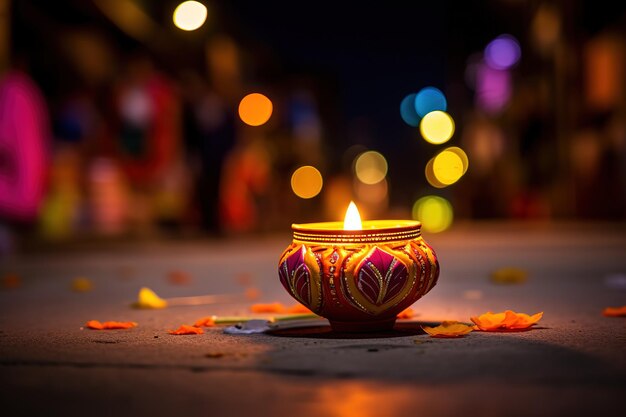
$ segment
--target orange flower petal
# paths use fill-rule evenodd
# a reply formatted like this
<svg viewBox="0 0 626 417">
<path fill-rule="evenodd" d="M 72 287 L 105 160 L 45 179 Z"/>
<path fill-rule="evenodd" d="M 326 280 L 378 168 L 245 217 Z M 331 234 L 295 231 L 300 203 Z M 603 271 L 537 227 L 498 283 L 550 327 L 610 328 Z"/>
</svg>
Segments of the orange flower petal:
<svg viewBox="0 0 626 417">
<path fill-rule="evenodd" d="M 254 313 L 286 313 L 287 311 L 286 307 L 282 303 L 276 302 L 275 303 L 263 304 L 258 303 L 254 304 L 250 307 L 250 311 Z"/>
<path fill-rule="evenodd" d="M 425 326 L 421 326 L 423 330 L 431 336 L 431 337 L 448 338 L 460 337 L 469 333 L 473 330 L 473 326 L 457 322 L 458 321 L 443 321 L 439 326 L 433 327 Z"/>
<path fill-rule="evenodd" d="M 102 323 L 96 320 L 91 320 L 86 323 L 86 327 L 96 330 L 104 330 L 123 329 L 127 329 L 132 328 L 137 326 L 137 322 L 127 322 L 107 321 Z"/>
<path fill-rule="evenodd" d="M 522 329 L 527 328 L 537 323 L 543 316 L 543 311 L 530 316 L 528 314 L 520 313 L 516 313 L 518 318 L 516 323 L 509 327 L 511 329 Z"/>
<path fill-rule="evenodd" d="M 532 316 L 522 313 L 517 313 L 511 310 L 506 310 L 505 312 L 497 313 L 488 312 L 476 317 L 469 318 L 476 324 L 477 329 L 484 331 L 493 331 L 509 329 L 525 329 L 535 324 L 542 318 L 543 312 L 538 313 Z"/>
<path fill-rule="evenodd" d="M 625 306 L 617 307 L 608 307 L 604 309 L 602 313 L 604 316 L 611 317 L 615 317 L 626 316 L 626 304 Z"/>
<path fill-rule="evenodd" d="M 208 316 L 198 319 L 194 324 L 194 326 L 199 328 L 200 327 L 211 327 L 215 326 L 215 320 L 213 316 Z"/>
<path fill-rule="evenodd" d="M 204 332 L 201 328 L 193 326 L 186 325 L 182 324 L 177 330 L 170 330 L 168 333 L 172 335 L 186 335 L 199 334 L 203 334 Z"/>
<path fill-rule="evenodd" d="M 288 308 L 286 312 L 290 314 L 308 314 L 313 312 L 310 309 L 303 305 L 299 303 L 297 303 Z"/>
<path fill-rule="evenodd" d="M 85 326 L 91 329 L 98 330 L 102 330 L 103 328 L 103 327 L 102 323 L 96 320 L 91 320 L 87 322 Z"/>
<path fill-rule="evenodd" d="M 415 314 L 414 310 L 410 307 L 407 308 L 399 313 L 398 312 L 397 318 L 400 319 L 408 319 L 412 318 Z"/>
</svg>

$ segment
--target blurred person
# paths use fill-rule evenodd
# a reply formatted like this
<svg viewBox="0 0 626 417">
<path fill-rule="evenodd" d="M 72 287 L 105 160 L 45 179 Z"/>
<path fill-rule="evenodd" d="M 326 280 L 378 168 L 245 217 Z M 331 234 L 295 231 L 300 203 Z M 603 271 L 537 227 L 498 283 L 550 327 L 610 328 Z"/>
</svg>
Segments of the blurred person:
<svg viewBox="0 0 626 417">
<path fill-rule="evenodd" d="M 219 202 L 221 224 L 225 231 L 233 233 L 242 233 L 254 231 L 260 222 L 256 199 L 267 193 L 271 169 L 270 156 L 262 139 L 249 132 L 231 152 L 224 162 L 223 175 L 220 187 Z"/>
<path fill-rule="evenodd" d="M 12 70 L 5 74 L 0 83 L 0 217 L 3 221 L 21 224 L 32 224 L 38 214 L 44 196 L 46 180 L 46 172 L 48 161 L 48 150 L 50 138 L 48 113 L 43 96 L 38 87 L 26 73 L 18 70 Z"/>
<path fill-rule="evenodd" d="M 181 149 L 180 103 L 174 84 L 165 76 L 156 70 L 149 59 L 141 57 L 130 60 L 125 76 L 122 79 L 115 95 L 116 116 L 118 120 L 117 153 L 120 159 L 122 169 L 132 190 L 133 207 L 138 207 L 131 214 L 132 220 L 139 229 L 145 232 L 162 219 L 168 224 L 177 223 L 183 213 L 180 205 L 165 205 L 159 202 L 158 194 L 166 187 L 171 195 L 176 186 L 172 187 L 171 183 L 186 175 L 173 175 L 171 171 L 176 171 L 182 156 Z M 186 188 L 181 186 L 179 194 L 172 198 L 183 200 Z"/>
<path fill-rule="evenodd" d="M 193 73 L 187 73 L 183 78 L 183 90 L 185 99 L 183 110 L 183 121 L 186 150 L 186 157 L 193 175 L 193 191 L 195 204 L 199 212 L 201 228 L 210 233 L 221 233 L 219 214 L 219 191 L 222 180 L 222 171 L 225 158 L 233 148 L 235 140 L 235 125 L 234 112 L 229 107 L 223 98 L 212 89 L 207 82 L 198 75 Z"/>
</svg>

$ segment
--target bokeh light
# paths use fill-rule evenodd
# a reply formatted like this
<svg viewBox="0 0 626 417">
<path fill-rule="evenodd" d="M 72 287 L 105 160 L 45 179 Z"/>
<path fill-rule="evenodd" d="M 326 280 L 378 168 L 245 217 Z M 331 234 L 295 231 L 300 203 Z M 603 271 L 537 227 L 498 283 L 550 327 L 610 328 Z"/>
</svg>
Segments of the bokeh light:
<svg viewBox="0 0 626 417">
<path fill-rule="evenodd" d="M 272 115 L 273 107 L 271 100 L 262 94 L 258 93 L 252 93 L 245 96 L 241 101 L 239 105 L 239 116 L 243 122 L 251 126 L 260 126 L 267 122 Z"/>
<path fill-rule="evenodd" d="M 423 117 L 429 113 L 436 110 L 443 111 L 447 111 L 447 101 L 444 94 L 438 89 L 434 87 L 425 87 L 416 94 L 415 99 L 415 109 L 419 117 Z"/>
<path fill-rule="evenodd" d="M 422 224 L 422 229 L 428 232 L 435 233 L 441 232 L 447 229 L 451 226 L 453 219 L 453 210 L 449 201 L 444 198 L 437 196 L 430 195 L 418 199 L 414 204 L 412 210 L 413 219 L 420 221 Z"/>
<path fill-rule="evenodd" d="M 293 190 L 294 194 L 301 198 L 312 198 L 319 194 L 322 189 L 323 182 L 322 175 L 315 166 L 305 165 L 295 170 L 291 177 L 291 189 Z"/>
<path fill-rule="evenodd" d="M 488 113 L 493 114 L 500 112 L 508 103 L 512 94 L 512 86 L 511 75 L 509 71 L 495 69 L 485 64 L 478 65 L 476 76 L 476 89 L 475 100 L 477 107 Z"/>
<path fill-rule="evenodd" d="M 417 103 L 415 102 L 417 94 L 413 93 L 406 96 L 402 101 L 400 105 L 400 115 L 404 122 L 413 127 L 419 126 L 420 121 L 420 117 L 417 113 L 415 105 Z"/>
<path fill-rule="evenodd" d="M 367 151 L 358 156 L 355 162 L 355 174 L 360 181 L 366 184 L 375 184 L 383 180 L 387 173 L 388 167 L 387 162 L 383 155 L 375 151 Z"/>
<path fill-rule="evenodd" d="M 464 169 L 462 160 L 456 153 L 446 150 L 444 150 L 435 157 L 432 166 L 434 175 L 438 182 L 447 185 L 451 185 L 460 179 L 463 174 Z"/>
<path fill-rule="evenodd" d="M 291 186 L 294 193 L 299 197 L 305 199 L 313 198 L 319 194 L 323 185 L 323 179 L 319 170 L 312 166 L 302 166 L 294 171 L 291 178 Z"/>
<path fill-rule="evenodd" d="M 441 144 L 446 142 L 452 137 L 455 128 L 453 119 L 450 115 L 442 111 L 433 111 L 424 116 L 420 124 L 420 131 L 424 139 L 431 144 Z"/>
<path fill-rule="evenodd" d="M 491 68 L 499 70 L 505 70 L 514 66 L 519 60 L 521 56 L 521 49 L 519 43 L 513 36 L 506 34 L 499 36 L 490 42 L 486 47 L 484 51 L 484 57 L 485 61 Z"/>
<path fill-rule="evenodd" d="M 173 14 L 173 23 L 179 28 L 186 31 L 192 31 L 201 27 L 207 19 L 207 9 L 203 4 L 196 1 L 185 1 L 177 6 Z"/>
<path fill-rule="evenodd" d="M 439 182 L 434 173 L 433 168 L 433 163 L 435 158 L 434 157 L 430 159 L 426 165 L 425 170 L 425 176 L 427 180 L 430 185 L 436 188 L 443 188 L 447 186 L 447 184 L 442 184 L 444 183 Z"/>
<path fill-rule="evenodd" d="M 463 167 L 463 173 L 464 175 L 467 171 L 469 166 L 469 159 L 467 155 L 464 150 L 458 147 L 454 146 L 455 147 L 449 147 L 444 150 L 447 151 L 455 153 L 462 161 Z"/>
</svg>

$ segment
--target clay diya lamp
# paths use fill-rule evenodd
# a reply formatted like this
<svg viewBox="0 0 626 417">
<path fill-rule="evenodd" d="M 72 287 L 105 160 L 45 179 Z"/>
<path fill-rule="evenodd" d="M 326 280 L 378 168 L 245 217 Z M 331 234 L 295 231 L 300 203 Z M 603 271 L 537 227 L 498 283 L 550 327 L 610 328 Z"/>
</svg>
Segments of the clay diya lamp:
<svg viewBox="0 0 626 417">
<path fill-rule="evenodd" d="M 328 319 L 334 331 L 343 332 L 374 332 L 393 329 L 397 314 L 411 305 L 431 290 L 438 280 L 439 266 L 434 250 L 421 237 L 421 222 L 409 220 L 378 220 L 361 222 L 356 206 L 351 202 L 343 222 L 292 224 L 293 241 L 279 258 L 279 280 L 291 296 L 317 314 Z"/>
</svg>

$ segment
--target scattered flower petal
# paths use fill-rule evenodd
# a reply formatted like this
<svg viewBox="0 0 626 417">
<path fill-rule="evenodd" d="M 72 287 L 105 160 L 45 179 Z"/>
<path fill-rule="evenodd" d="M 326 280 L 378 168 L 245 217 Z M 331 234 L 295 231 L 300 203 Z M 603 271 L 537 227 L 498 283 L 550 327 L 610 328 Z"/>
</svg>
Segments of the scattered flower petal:
<svg viewBox="0 0 626 417">
<path fill-rule="evenodd" d="M 408 319 L 412 318 L 415 314 L 414 309 L 410 307 L 407 308 L 399 313 L 398 312 L 397 319 Z"/>
<path fill-rule="evenodd" d="M 137 326 L 137 322 L 123 322 L 111 321 L 101 322 L 97 320 L 91 320 L 86 323 L 86 327 L 95 330 L 106 330 L 123 329 L 127 329 L 132 328 Z"/>
<path fill-rule="evenodd" d="M 215 316 L 208 316 L 197 320 L 194 324 L 195 327 L 212 327 L 216 325 L 215 320 Z"/>
<path fill-rule="evenodd" d="M 507 310 L 503 312 L 498 313 L 488 312 L 476 317 L 469 318 L 476 324 L 477 329 L 484 331 L 513 330 L 519 330 L 528 328 L 538 322 L 543 317 L 543 312 L 538 313 L 531 316 L 523 313 L 517 313 L 511 310 Z"/>
<path fill-rule="evenodd" d="M 250 307 L 250 311 L 254 313 L 279 313 L 279 314 L 287 312 L 287 309 L 282 303 L 277 302 L 273 303 L 263 304 L 260 303 L 254 304 Z"/>
<path fill-rule="evenodd" d="M 427 333 L 432 337 L 447 338 L 452 338 L 461 337 L 473 331 L 473 326 L 455 321 L 443 321 L 439 326 L 433 327 L 425 326 L 421 326 L 423 330 Z"/>
<path fill-rule="evenodd" d="M 158 309 L 167 307 L 168 304 L 167 301 L 158 296 L 155 292 L 150 289 L 146 287 L 142 287 L 139 292 L 138 297 L 138 302 L 134 305 L 138 308 L 147 309 Z"/>
<path fill-rule="evenodd" d="M 602 314 L 607 317 L 619 317 L 626 316 L 626 304 L 625 306 L 617 307 L 608 307 L 604 309 Z"/>
<path fill-rule="evenodd" d="M 191 276 L 187 273 L 183 271 L 178 270 L 174 270 L 169 272 L 167 278 L 170 283 L 174 285 L 187 285 L 191 283 Z"/>
<path fill-rule="evenodd" d="M 186 325 L 182 324 L 177 330 L 170 330 L 168 333 L 172 335 L 188 335 L 199 334 L 203 334 L 204 332 L 201 328 L 193 326 Z"/>
<path fill-rule="evenodd" d="M 491 274 L 491 281 L 497 284 L 519 284 L 525 282 L 527 279 L 528 274 L 526 270 L 520 268 L 510 267 L 506 267 L 495 270 Z"/>
<path fill-rule="evenodd" d="M 72 290 L 76 292 L 88 292 L 92 290 L 93 289 L 93 285 L 92 281 L 88 279 L 83 277 L 78 277 L 80 278 L 76 278 L 72 281 L 71 288 Z"/>
<path fill-rule="evenodd" d="M 299 303 L 297 303 L 288 308 L 286 312 L 292 314 L 309 314 L 313 312 L 310 309 L 303 305 Z"/>
</svg>

